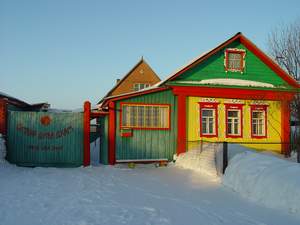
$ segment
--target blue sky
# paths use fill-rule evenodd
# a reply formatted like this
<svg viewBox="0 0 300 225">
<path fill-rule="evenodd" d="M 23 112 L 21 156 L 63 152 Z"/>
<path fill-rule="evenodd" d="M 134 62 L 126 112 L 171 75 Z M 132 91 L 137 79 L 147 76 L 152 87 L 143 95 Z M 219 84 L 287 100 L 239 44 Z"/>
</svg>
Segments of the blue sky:
<svg viewBox="0 0 300 225">
<path fill-rule="evenodd" d="M 267 38 L 271 30 L 280 25 L 291 23 L 300 17 L 300 0 L 272 1 L 257 0 L 245 1 L 180 1 L 174 0 L 170 1 L 118 0 L 107 1 L 95 0 L 0 0 L 0 90 L 30 103 L 43 102 L 49 102 L 52 107 L 70 109 L 81 107 L 85 100 L 90 100 L 94 105 L 114 84 L 116 79 L 126 74 L 138 61 L 142 55 L 162 79 L 203 52 L 214 47 L 236 33 L 241 31 L 261 49 L 267 52 Z"/>
</svg>

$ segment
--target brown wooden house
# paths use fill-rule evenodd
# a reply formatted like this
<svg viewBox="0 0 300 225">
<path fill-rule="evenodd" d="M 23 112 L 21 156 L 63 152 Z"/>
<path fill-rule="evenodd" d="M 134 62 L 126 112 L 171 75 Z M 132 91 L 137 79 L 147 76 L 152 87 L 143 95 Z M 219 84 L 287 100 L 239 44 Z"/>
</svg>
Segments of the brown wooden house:
<svg viewBox="0 0 300 225">
<path fill-rule="evenodd" d="M 117 79 L 115 86 L 108 92 L 104 98 L 111 97 L 109 96 L 114 96 L 131 92 L 138 91 L 145 88 L 149 87 L 159 82 L 161 80 L 149 65 L 142 57 L 141 59 L 122 79 Z"/>
</svg>

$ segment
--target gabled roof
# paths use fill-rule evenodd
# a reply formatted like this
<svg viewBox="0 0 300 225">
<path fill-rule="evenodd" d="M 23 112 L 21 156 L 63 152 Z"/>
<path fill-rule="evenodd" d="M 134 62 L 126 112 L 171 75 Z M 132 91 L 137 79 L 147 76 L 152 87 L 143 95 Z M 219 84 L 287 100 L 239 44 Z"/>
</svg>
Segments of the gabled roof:
<svg viewBox="0 0 300 225">
<path fill-rule="evenodd" d="M 104 105 L 108 102 L 106 101 L 124 99 L 136 96 L 150 93 L 157 92 L 168 89 L 165 85 L 168 81 L 172 81 L 181 75 L 188 70 L 199 64 L 213 55 L 223 48 L 235 41 L 238 40 L 249 50 L 254 54 L 275 72 L 279 76 L 290 85 L 295 88 L 300 88 L 300 84 L 291 76 L 285 71 L 274 61 L 248 39 L 240 32 L 239 32 L 227 40 L 211 50 L 204 53 L 199 56 L 190 62 L 173 73 L 165 79 L 161 81 L 149 88 L 136 92 L 128 93 L 116 96 L 106 97 L 102 100 L 104 100 Z"/>
<path fill-rule="evenodd" d="M 131 92 L 118 95 L 112 96 L 107 97 L 102 100 L 101 103 L 98 103 L 98 108 L 100 108 L 106 105 L 106 103 L 110 100 L 114 100 L 114 101 L 128 98 L 151 93 L 167 90 L 169 88 L 167 87 L 158 87 L 154 85 L 148 88 L 142 89 L 138 91 Z"/>
<path fill-rule="evenodd" d="M 158 86 L 164 85 L 167 81 L 171 81 L 175 79 L 181 75 L 188 70 L 199 64 L 213 55 L 223 48 L 235 41 L 239 40 L 241 44 L 242 44 L 262 61 L 270 68 L 279 76 L 290 85 L 295 88 L 300 88 L 300 84 L 290 75 L 285 71 L 273 60 L 268 56 L 253 43 L 248 39 L 240 32 L 238 32 L 238 33 L 226 41 L 222 43 L 213 49 L 209 51 L 202 54 L 191 62 L 189 63 L 172 74 L 166 79 L 158 84 Z"/>
<path fill-rule="evenodd" d="M 25 102 L 26 101 L 23 101 L 17 98 L 11 96 L 3 92 L 0 92 L 0 98 L 5 98 L 9 101 L 24 107 L 26 107 L 30 106 L 30 104 Z"/>
<path fill-rule="evenodd" d="M 153 72 L 154 75 L 160 80 L 160 79 L 157 75 L 152 69 L 149 65 L 145 60 L 142 56 L 142 58 L 140 60 L 128 73 L 117 83 L 113 87 L 103 98 L 102 100 L 99 101 L 98 104 L 103 101 L 103 99 L 104 99 L 110 96 L 113 92 L 115 90 L 128 78 L 137 67 L 143 63 L 147 65 Z"/>
</svg>

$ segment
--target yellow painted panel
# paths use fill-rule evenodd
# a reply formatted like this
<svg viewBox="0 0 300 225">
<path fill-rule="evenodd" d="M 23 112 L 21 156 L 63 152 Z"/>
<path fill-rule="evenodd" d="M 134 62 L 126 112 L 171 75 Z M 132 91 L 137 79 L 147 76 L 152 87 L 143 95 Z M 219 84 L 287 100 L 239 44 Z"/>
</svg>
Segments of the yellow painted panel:
<svg viewBox="0 0 300 225">
<path fill-rule="evenodd" d="M 248 147 L 260 150 L 270 150 L 280 152 L 281 150 L 281 105 L 280 101 L 248 100 L 226 99 L 216 98 L 188 97 L 187 104 L 187 130 L 188 146 L 197 146 L 198 141 L 221 142 L 225 141 L 230 142 L 240 142 L 244 145 Z M 199 102 L 210 102 L 219 102 L 218 109 L 218 137 L 214 137 L 210 138 L 205 137 L 201 138 L 200 135 L 200 111 Z M 244 104 L 242 114 L 243 112 L 243 122 L 242 120 L 243 128 L 243 138 L 226 138 L 225 131 L 225 107 L 224 103 L 240 103 Z M 267 138 L 251 138 L 250 104 L 252 104 L 264 104 L 268 105 L 267 110 Z"/>
</svg>

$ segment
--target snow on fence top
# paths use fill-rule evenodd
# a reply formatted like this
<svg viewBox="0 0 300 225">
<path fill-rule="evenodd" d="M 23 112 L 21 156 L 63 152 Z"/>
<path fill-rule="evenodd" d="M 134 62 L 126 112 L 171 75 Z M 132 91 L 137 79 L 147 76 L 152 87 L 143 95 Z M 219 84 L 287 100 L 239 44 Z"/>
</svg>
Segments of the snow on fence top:
<svg viewBox="0 0 300 225">
<path fill-rule="evenodd" d="M 300 171 L 300 165 L 296 163 L 280 159 L 272 156 L 249 152 L 245 152 L 235 156 L 231 159 L 223 177 L 223 184 L 231 188 L 245 197 L 249 199 L 263 204 L 271 208 L 275 208 L 291 212 L 298 213 L 300 212 L 300 181 L 299 177 Z"/>
</svg>

